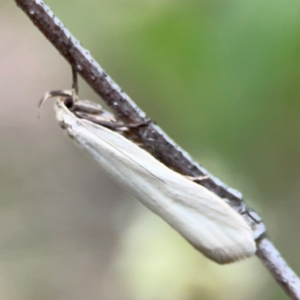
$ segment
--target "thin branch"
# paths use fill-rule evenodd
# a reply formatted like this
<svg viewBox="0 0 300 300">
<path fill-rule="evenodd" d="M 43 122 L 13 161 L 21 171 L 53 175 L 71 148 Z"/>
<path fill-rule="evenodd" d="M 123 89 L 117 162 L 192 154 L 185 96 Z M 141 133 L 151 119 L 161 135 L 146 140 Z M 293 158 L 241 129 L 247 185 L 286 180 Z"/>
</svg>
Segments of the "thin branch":
<svg viewBox="0 0 300 300">
<path fill-rule="evenodd" d="M 257 246 L 257 255 L 275 279 L 280 285 L 291 299 L 300 300 L 300 280 L 293 271 L 289 267 L 274 246 L 265 235 L 265 227 L 260 218 L 256 213 L 248 209 L 243 201 L 241 193 L 228 187 L 218 179 L 208 173 L 205 169 L 200 166 L 185 152 L 181 149 L 157 126 L 153 124 L 149 124 L 149 126 L 141 127 L 135 131 L 144 144 L 147 149 L 158 159 L 171 168 L 185 175 L 194 177 L 208 175 L 208 179 L 198 182 L 231 204 L 230 205 L 244 216 L 252 226 L 253 231 L 256 238 Z M 77 71 L 82 77 L 109 106 L 113 108 L 118 117 L 128 124 L 132 123 L 136 124 L 146 120 L 146 115 L 134 103 L 107 74 L 86 50 L 80 44 L 63 25 L 62 23 L 44 3 L 40 0 L 15 0 L 16 4 L 26 13 L 31 20 L 54 46 Z"/>
</svg>

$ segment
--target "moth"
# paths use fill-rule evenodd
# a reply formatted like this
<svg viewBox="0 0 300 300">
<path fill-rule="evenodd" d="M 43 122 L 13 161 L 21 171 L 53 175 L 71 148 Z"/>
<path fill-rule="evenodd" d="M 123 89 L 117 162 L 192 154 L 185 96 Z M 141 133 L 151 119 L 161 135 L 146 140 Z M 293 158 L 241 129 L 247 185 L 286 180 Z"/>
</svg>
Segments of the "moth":
<svg viewBox="0 0 300 300">
<path fill-rule="evenodd" d="M 119 124 L 112 113 L 104 111 L 100 105 L 87 100 L 80 100 L 77 95 L 76 72 L 73 72 L 73 86 L 72 90 L 57 91 L 47 92 L 42 100 L 41 104 L 51 97 L 56 97 L 55 105 L 56 117 L 60 126 L 75 143 L 82 149 L 114 180 L 134 197 L 163 219 L 197 249 L 210 259 L 220 264 L 231 263 L 253 255 L 256 250 L 256 246 L 251 228 L 244 218 L 231 207 L 222 199 L 207 189 L 164 165 L 130 138 L 130 132 L 124 124 Z M 125 136 L 128 130 L 129 135 Z"/>
</svg>

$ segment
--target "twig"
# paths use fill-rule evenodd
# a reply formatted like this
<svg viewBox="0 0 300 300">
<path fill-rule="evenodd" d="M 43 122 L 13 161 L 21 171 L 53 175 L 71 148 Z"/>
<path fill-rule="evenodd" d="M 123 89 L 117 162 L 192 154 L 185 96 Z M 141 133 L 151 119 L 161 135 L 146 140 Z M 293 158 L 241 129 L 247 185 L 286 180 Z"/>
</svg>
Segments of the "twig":
<svg viewBox="0 0 300 300">
<path fill-rule="evenodd" d="M 137 134 L 147 149 L 158 159 L 171 168 L 187 176 L 199 177 L 208 175 L 209 177 L 198 182 L 228 202 L 234 208 L 242 214 L 251 223 L 257 244 L 257 255 L 275 279 L 280 285 L 291 299 L 300 300 L 300 280 L 293 271 L 289 267 L 274 246 L 265 235 L 265 228 L 260 218 L 255 212 L 248 210 L 243 201 L 241 193 L 228 187 L 218 179 L 211 175 L 203 168 L 193 161 L 189 155 L 181 149 L 157 126 L 152 124 L 135 130 Z M 28 16 L 32 21 L 46 37 L 85 80 L 102 98 L 115 111 L 119 118 L 128 124 L 133 123 L 135 124 L 146 120 L 146 116 L 109 76 L 63 25 L 58 18 L 54 16 L 53 12 L 40 0 L 14 0 L 17 4 Z"/>
</svg>

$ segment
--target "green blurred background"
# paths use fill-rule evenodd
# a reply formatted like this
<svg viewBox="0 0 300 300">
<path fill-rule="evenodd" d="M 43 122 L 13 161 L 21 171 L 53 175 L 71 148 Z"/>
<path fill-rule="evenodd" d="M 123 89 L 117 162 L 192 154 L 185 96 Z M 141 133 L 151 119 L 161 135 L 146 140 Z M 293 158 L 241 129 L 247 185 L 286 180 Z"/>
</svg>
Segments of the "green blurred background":
<svg viewBox="0 0 300 300">
<path fill-rule="evenodd" d="M 104 0 L 68 1 L 48 0 L 47 4 L 106 70 L 146 113 L 203 166 L 230 186 L 242 191 L 247 203 L 262 215 L 268 229 L 269 236 L 295 271 L 300 273 L 299 249 L 300 205 L 300 1 L 296 0 L 279 1 L 169 0 Z M 46 90 L 70 88 L 71 72 L 68 64 L 16 6 L 13 1 L 0 0 L 0 104 L 0 299 L 23 300 L 55 299 L 59 300 L 100 299 L 150 300 L 243 299 L 288 299 L 255 257 L 229 266 L 219 266 L 205 259 L 163 222 L 120 189 L 75 147 L 62 133 L 55 120 L 51 102 L 46 104 L 38 120 L 37 103 Z M 82 80 L 80 93 L 82 97 L 101 101 Z"/>
</svg>

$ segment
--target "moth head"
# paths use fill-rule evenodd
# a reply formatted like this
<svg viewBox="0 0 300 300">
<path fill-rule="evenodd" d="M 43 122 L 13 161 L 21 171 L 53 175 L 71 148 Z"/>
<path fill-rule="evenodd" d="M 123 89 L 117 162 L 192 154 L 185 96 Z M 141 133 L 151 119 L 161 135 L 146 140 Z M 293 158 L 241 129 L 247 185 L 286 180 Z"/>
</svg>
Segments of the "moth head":
<svg viewBox="0 0 300 300">
<path fill-rule="evenodd" d="M 53 98 L 57 98 L 56 104 L 61 103 L 62 103 L 69 109 L 73 107 L 76 101 L 71 90 L 56 90 L 54 91 L 50 91 L 46 92 L 44 96 L 40 101 L 38 106 L 39 106 L 40 109 L 48 99 Z"/>
<path fill-rule="evenodd" d="M 39 107 L 41 108 L 46 101 L 51 98 L 56 98 L 56 101 L 55 106 L 58 107 L 64 107 L 73 112 L 96 114 L 102 113 L 103 110 L 101 105 L 88 100 L 79 100 L 77 94 L 72 90 L 54 90 L 56 91 L 52 91 L 46 92 L 44 96 L 39 103 Z"/>
</svg>

